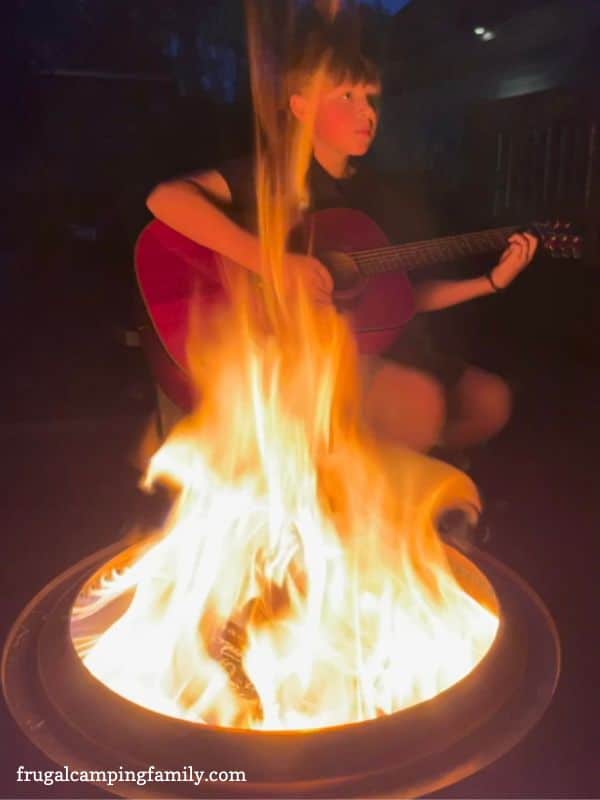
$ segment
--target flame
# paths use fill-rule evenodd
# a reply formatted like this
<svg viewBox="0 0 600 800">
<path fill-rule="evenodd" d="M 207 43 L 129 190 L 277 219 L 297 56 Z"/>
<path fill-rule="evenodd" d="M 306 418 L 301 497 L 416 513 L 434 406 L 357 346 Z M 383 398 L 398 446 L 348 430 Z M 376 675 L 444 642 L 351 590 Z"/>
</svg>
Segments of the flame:
<svg viewBox="0 0 600 800">
<path fill-rule="evenodd" d="M 189 363 L 202 400 L 153 458 L 145 482 L 147 488 L 162 480 L 174 488 L 174 504 L 163 529 L 103 568 L 82 591 L 72 613 L 73 641 L 87 668 L 114 691 L 136 703 L 162 713 L 207 724 L 269 730 L 310 729 L 359 721 L 398 711 L 436 695 L 469 673 L 490 648 L 498 626 L 497 608 L 489 592 L 477 597 L 456 578 L 434 524 L 440 508 L 456 503 L 478 505 L 477 491 L 466 476 L 440 463 L 399 448 L 384 447 L 371 437 L 362 422 L 358 357 L 347 321 L 331 307 L 315 307 L 300 276 L 287 276 L 282 265 L 288 232 L 305 193 L 304 179 L 310 157 L 311 121 L 300 131 L 290 125 L 260 147 L 258 185 L 264 281 L 260 288 L 248 272 L 222 265 L 233 303 L 216 316 L 193 323 Z M 262 102 L 254 73 L 259 142 L 263 140 L 272 105 Z M 255 65 L 261 48 L 260 27 L 250 18 L 250 53 Z M 327 73 L 326 57 L 308 92 L 315 98 Z M 291 175 L 282 165 L 295 165 Z"/>
</svg>

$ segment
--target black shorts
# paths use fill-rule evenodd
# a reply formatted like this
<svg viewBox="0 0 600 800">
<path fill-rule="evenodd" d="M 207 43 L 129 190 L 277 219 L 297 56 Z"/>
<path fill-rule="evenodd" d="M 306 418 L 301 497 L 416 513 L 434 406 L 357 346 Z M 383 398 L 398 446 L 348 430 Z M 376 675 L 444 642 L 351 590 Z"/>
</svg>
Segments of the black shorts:
<svg viewBox="0 0 600 800">
<path fill-rule="evenodd" d="M 385 352 L 384 357 L 393 362 L 419 370 L 428 374 L 441 383 L 446 391 L 450 391 L 455 387 L 467 368 L 468 364 L 459 354 L 446 353 L 434 347 L 431 335 L 428 330 L 426 322 L 422 317 L 417 316 L 407 324 L 399 338 L 389 350 Z"/>
</svg>

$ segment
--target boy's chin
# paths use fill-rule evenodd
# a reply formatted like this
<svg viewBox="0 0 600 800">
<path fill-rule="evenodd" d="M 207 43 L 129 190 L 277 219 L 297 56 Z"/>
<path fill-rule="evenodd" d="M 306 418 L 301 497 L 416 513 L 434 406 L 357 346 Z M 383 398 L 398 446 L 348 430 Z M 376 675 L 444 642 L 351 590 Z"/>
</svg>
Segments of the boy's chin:
<svg viewBox="0 0 600 800">
<path fill-rule="evenodd" d="M 353 146 L 348 153 L 348 157 L 356 157 L 365 155 L 369 150 L 373 141 L 369 140 L 363 143 L 353 145 Z"/>
</svg>

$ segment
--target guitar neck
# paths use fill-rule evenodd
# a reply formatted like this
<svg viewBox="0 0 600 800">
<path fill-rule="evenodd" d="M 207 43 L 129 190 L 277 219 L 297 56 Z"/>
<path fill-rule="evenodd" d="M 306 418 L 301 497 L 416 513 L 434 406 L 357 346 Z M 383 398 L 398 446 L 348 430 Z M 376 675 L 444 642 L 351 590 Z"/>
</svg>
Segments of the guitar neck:
<svg viewBox="0 0 600 800">
<path fill-rule="evenodd" d="M 467 234 L 450 236 L 429 240 L 390 246 L 373 250 L 356 251 L 350 254 L 364 275 L 376 274 L 398 270 L 410 270 L 450 262 L 469 256 L 479 255 L 504 249 L 508 236 L 520 229 L 516 226 L 485 230 Z"/>
</svg>

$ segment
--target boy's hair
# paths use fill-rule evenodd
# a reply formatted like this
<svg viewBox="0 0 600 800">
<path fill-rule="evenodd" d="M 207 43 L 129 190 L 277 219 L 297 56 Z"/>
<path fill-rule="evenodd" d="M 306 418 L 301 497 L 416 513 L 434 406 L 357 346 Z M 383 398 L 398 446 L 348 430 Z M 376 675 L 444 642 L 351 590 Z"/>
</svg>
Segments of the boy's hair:
<svg viewBox="0 0 600 800">
<path fill-rule="evenodd" d="M 381 82 L 381 75 L 378 66 L 361 52 L 357 37 L 348 35 L 348 30 L 324 26 L 305 35 L 292 51 L 284 71 L 284 93 L 287 99 L 305 88 L 320 68 L 324 68 L 326 77 L 335 85 L 347 82 L 354 84 L 377 84 Z"/>
</svg>

